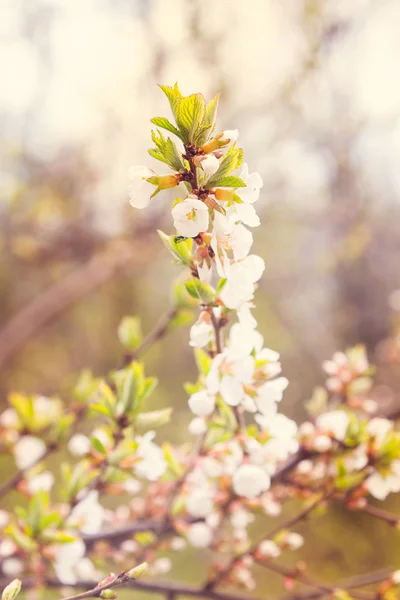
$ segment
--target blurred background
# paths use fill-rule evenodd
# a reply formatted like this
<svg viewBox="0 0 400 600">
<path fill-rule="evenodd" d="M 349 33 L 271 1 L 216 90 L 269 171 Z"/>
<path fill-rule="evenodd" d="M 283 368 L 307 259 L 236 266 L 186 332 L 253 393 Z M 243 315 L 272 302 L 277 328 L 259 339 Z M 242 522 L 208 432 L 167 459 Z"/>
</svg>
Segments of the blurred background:
<svg viewBox="0 0 400 600">
<path fill-rule="evenodd" d="M 169 114 L 167 101 L 155 84 L 179 82 L 183 94 L 201 91 L 208 98 L 221 91 L 219 128 L 238 128 L 248 164 L 263 175 L 264 189 L 258 206 L 263 225 L 255 231 L 255 249 L 266 261 L 266 270 L 257 295 L 257 316 L 268 347 L 281 351 L 284 373 L 291 381 L 284 403 L 286 413 L 300 420 L 313 387 L 324 380 L 319 364 L 336 350 L 358 342 L 365 344 L 372 362 L 380 365 L 374 394 L 383 410 L 395 403 L 399 380 L 400 341 L 395 329 L 400 307 L 400 129 L 400 3 L 396 0 L 68 0 L 0 0 L 0 361 L 2 406 L 10 389 L 44 393 L 69 392 L 83 366 L 99 374 L 118 365 L 122 353 L 115 330 L 124 314 L 140 314 L 148 331 L 170 304 L 170 283 L 179 274 L 156 235 L 156 228 L 172 231 L 168 198 L 161 194 L 144 213 L 130 208 L 127 198 L 127 170 L 133 164 L 157 165 L 145 152 L 151 146 L 149 118 Z M 376 542 L 387 533 L 385 525 L 338 513 L 315 525 L 303 553 L 329 579 L 394 563 L 397 551 L 389 542 L 376 555 Z M 187 345 L 188 330 L 180 330 L 146 355 L 146 371 L 161 379 L 154 405 L 173 405 L 178 419 L 189 421 L 182 383 L 196 376 L 192 354 Z M 354 536 L 367 527 L 368 535 L 357 549 Z M 172 425 L 172 433 L 178 441 L 186 432 Z"/>
</svg>

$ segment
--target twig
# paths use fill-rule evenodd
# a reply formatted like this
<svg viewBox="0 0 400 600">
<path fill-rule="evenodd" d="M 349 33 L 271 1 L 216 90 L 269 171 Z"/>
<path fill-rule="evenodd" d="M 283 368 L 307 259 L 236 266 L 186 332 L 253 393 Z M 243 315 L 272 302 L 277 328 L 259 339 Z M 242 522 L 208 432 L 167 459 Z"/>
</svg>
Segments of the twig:
<svg viewBox="0 0 400 600">
<path fill-rule="evenodd" d="M 148 350 L 151 346 L 162 338 L 165 334 L 171 322 L 177 315 L 178 311 L 176 307 L 171 307 L 161 318 L 154 328 L 145 338 L 139 347 L 131 354 L 127 354 L 126 357 L 127 361 L 134 360 Z"/>
<path fill-rule="evenodd" d="M 333 586 L 315 581 L 308 576 L 300 572 L 296 569 L 290 569 L 281 565 L 279 565 L 273 562 L 264 561 L 256 557 L 255 562 L 261 566 L 283 576 L 297 581 L 305 585 L 313 588 L 317 590 L 322 594 L 332 594 L 338 587 L 337 585 Z M 372 600 L 372 595 L 361 592 L 353 592 L 353 597 L 362 600 Z M 346 589 L 342 587 L 339 589 Z"/>
<path fill-rule="evenodd" d="M 2 497 L 15 488 L 18 483 L 22 480 L 26 473 L 28 471 L 50 455 L 53 452 L 57 449 L 57 446 L 53 445 L 47 447 L 46 451 L 38 458 L 29 465 L 28 467 L 21 469 L 0 487 L 0 498 Z"/>
<path fill-rule="evenodd" d="M 119 241 L 105 252 L 99 253 L 60 280 L 56 282 L 40 293 L 25 307 L 20 310 L 3 328 L 0 332 L 0 368 L 12 359 L 19 349 L 41 329 L 71 305 L 119 273 L 131 268 L 145 263 L 146 255 L 140 250 L 136 244 Z M 148 231 L 142 231 L 139 235 L 148 235 Z"/>
<path fill-rule="evenodd" d="M 352 509 L 358 512 L 364 513 L 383 521 L 387 523 L 388 525 L 396 527 L 400 525 L 400 516 L 390 513 L 372 505 L 368 505 L 358 508 Z"/>
<path fill-rule="evenodd" d="M 128 573 L 123 572 L 114 577 L 109 581 L 103 584 L 97 584 L 87 591 L 71 596 L 63 598 L 63 600 L 82 600 L 86 598 L 96 598 L 100 597 L 102 592 L 106 590 L 121 586 L 121 585 L 129 583 L 132 579 Z"/>
<path fill-rule="evenodd" d="M 272 539 L 278 533 L 283 530 L 290 528 L 297 523 L 305 518 L 320 504 L 330 497 L 335 492 L 332 489 L 327 491 L 315 500 L 315 501 L 298 513 L 284 522 L 278 525 L 274 528 L 258 542 L 256 543 L 247 550 L 235 556 L 230 562 L 227 567 L 218 573 L 213 579 L 209 580 L 204 587 L 205 591 L 215 587 L 229 575 L 235 566 L 247 556 L 254 556 L 258 550 L 259 546 L 262 541 Z"/>
<path fill-rule="evenodd" d="M 180 583 L 153 581 L 132 580 L 127 583 L 127 587 L 149 593 L 167 595 L 172 594 L 175 596 L 185 596 L 203 598 L 207 598 L 211 600 L 262 600 L 252 596 L 219 592 L 213 589 L 205 593 L 202 587 L 188 585 Z M 81 581 L 67 586 L 74 588 L 86 588 L 95 589 L 96 583 L 92 581 Z M 45 583 L 48 587 L 60 588 L 66 586 L 57 579 L 53 578 L 46 578 Z M 35 581 L 33 580 L 23 580 L 22 583 L 23 588 L 28 589 L 35 586 Z M 0 586 L 6 586 L 9 580 L 0 581 Z M 76 595 L 62 600 L 77 600 Z M 86 598 L 91 596 L 82 596 Z M 80 594 L 79 598 L 83 598 Z"/>
</svg>

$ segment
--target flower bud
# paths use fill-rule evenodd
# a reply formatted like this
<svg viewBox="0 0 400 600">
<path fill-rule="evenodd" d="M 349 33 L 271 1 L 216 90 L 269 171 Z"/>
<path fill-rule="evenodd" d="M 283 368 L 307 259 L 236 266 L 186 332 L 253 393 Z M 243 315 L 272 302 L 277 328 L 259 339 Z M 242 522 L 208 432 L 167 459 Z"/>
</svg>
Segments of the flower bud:
<svg viewBox="0 0 400 600">
<path fill-rule="evenodd" d="M 102 598 L 108 600 L 112 600 L 118 597 L 115 591 L 111 589 L 105 589 L 107 590 L 103 590 L 100 594 L 100 598 Z"/>
<path fill-rule="evenodd" d="M 131 579 L 136 579 L 143 575 L 147 570 L 148 570 L 149 566 L 147 562 L 144 562 L 128 571 L 127 576 Z"/>
<path fill-rule="evenodd" d="M 19 579 L 15 579 L 3 590 L 2 595 L 2 600 L 13 600 L 19 593 L 21 589 L 21 582 Z"/>
<path fill-rule="evenodd" d="M 178 175 L 167 175 L 163 176 L 158 176 L 157 179 L 158 190 L 161 190 L 171 188 L 177 186 L 180 182 L 180 176 Z"/>
<path fill-rule="evenodd" d="M 233 199 L 234 193 L 234 189 L 228 188 L 217 188 L 215 191 L 215 196 L 217 200 L 228 201 Z"/>
</svg>

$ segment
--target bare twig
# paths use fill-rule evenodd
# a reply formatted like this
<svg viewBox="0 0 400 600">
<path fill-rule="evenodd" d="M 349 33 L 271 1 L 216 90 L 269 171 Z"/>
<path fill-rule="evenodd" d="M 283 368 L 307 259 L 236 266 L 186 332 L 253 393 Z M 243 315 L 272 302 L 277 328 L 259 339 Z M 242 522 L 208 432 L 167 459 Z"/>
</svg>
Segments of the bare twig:
<svg viewBox="0 0 400 600">
<path fill-rule="evenodd" d="M 38 458 L 27 467 L 20 470 L 7 481 L 0 487 L 0 498 L 7 494 L 8 492 L 12 491 L 23 478 L 28 471 L 50 455 L 53 452 L 58 448 L 54 445 L 47 447 L 46 451 Z"/>
<path fill-rule="evenodd" d="M 294 525 L 307 517 L 314 509 L 331 496 L 332 496 L 335 491 L 331 489 L 321 495 L 312 503 L 295 515 L 289 518 L 284 522 L 278 525 L 274 528 L 258 542 L 254 544 L 247 550 L 235 556 L 230 562 L 225 569 L 221 571 L 212 579 L 207 582 L 204 588 L 206 590 L 212 589 L 225 579 L 231 572 L 237 564 L 247 556 L 255 556 L 260 544 L 262 541 L 271 539 L 279 532 L 292 527 Z"/>
</svg>

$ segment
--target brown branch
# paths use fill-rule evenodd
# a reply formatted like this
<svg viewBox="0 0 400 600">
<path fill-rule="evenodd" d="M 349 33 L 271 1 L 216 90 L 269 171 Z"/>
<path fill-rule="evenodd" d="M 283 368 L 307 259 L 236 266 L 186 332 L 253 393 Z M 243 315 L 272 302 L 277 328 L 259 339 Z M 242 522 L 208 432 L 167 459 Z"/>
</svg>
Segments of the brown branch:
<svg viewBox="0 0 400 600">
<path fill-rule="evenodd" d="M 25 475 L 27 471 L 28 471 L 50 455 L 53 452 L 57 449 L 57 446 L 51 444 L 41 456 L 29 465 L 29 467 L 21 469 L 0 487 L 0 498 L 2 497 L 15 488 Z"/>
<path fill-rule="evenodd" d="M 367 505 L 363 507 L 352 509 L 358 512 L 364 513 L 383 521 L 387 523 L 388 525 L 396 527 L 400 525 L 400 516 L 383 510 L 379 508 L 372 505 Z"/>
<path fill-rule="evenodd" d="M 177 583 L 169 582 L 132 580 L 125 585 L 127 587 L 149 593 L 160 594 L 167 596 L 171 595 L 178 596 L 185 596 L 203 598 L 207 598 L 211 600 L 262 600 L 251 596 L 219 592 L 214 590 L 206 592 L 200 587 Z M 96 582 L 90 581 L 81 581 L 75 584 L 68 584 L 67 587 L 76 588 L 88 588 L 92 591 L 96 586 Z M 65 587 L 57 578 L 46 578 L 45 583 L 48 587 L 58 588 Z M 22 581 L 23 590 L 35 587 L 35 581 L 32 579 L 26 579 Z M 9 583 L 9 579 L 0 580 L 0 587 L 3 587 Z M 68 599 L 63 600 L 76 600 L 77 596 L 73 596 Z M 80 595 L 79 598 L 86 598 L 91 596 L 84 596 Z"/>
<path fill-rule="evenodd" d="M 172 306 L 161 318 L 152 331 L 150 331 L 141 344 L 132 354 L 126 354 L 126 362 L 128 362 L 135 359 L 145 352 L 155 343 L 164 337 L 172 320 L 176 317 L 178 313 L 178 309 Z"/>
<path fill-rule="evenodd" d="M 296 569 L 290 569 L 281 565 L 279 565 L 273 562 L 264 561 L 256 557 L 255 562 L 261 566 L 282 576 L 288 578 L 295 580 L 307 586 L 319 591 L 319 595 L 333 594 L 338 587 L 337 585 L 331 585 L 315 581 L 307 575 Z M 372 600 L 372 595 L 361 592 L 353 592 L 352 594 L 354 598 L 358 598 L 360 600 Z M 345 589 L 344 587 L 340 587 L 340 589 Z"/>
<path fill-rule="evenodd" d="M 335 584 L 335 589 L 353 590 L 355 588 L 367 586 L 376 583 L 382 582 L 390 578 L 393 572 L 393 569 L 381 569 L 381 570 L 344 579 Z M 320 597 L 326 593 L 324 592 L 319 592 L 315 591 L 313 592 L 299 592 L 295 595 L 289 594 L 282 596 L 281 600 L 313 600 Z"/>
<path fill-rule="evenodd" d="M 204 588 L 206 590 L 212 589 L 225 579 L 231 572 L 236 565 L 247 556 L 255 556 L 260 544 L 262 541 L 271 539 L 282 530 L 288 529 L 300 521 L 304 519 L 320 504 L 333 495 L 335 489 L 332 489 L 327 491 L 316 499 L 315 501 L 298 513 L 275 527 L 258 542 L 254 544 L 247 550 L 235 556 L 230 562 L 225 569 L 221 571 L 212 579 L 207 582 Z"/>
<path fill-rule="evenodd" d="M 119 241 L 115 243 L 106 251 L 96 255 L 87 262 L 68 274 L 61 280 L 54 283 L 38 295 L 25 307 L 20 310 L 3 328 L 0 332 L 0 368 L 10 361 L 22 346 L 41 329 L 71 305 L 119 273 L 131 268 L 145 263 L 146 256 L 140 248 L 140 240 L 136 243 Z"/>
</svg>

